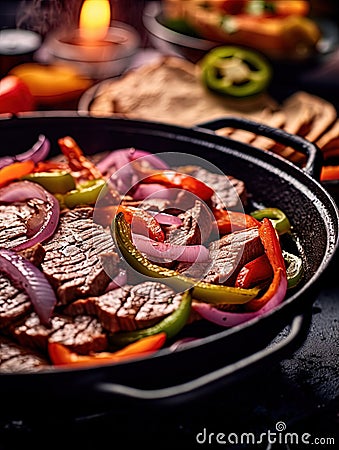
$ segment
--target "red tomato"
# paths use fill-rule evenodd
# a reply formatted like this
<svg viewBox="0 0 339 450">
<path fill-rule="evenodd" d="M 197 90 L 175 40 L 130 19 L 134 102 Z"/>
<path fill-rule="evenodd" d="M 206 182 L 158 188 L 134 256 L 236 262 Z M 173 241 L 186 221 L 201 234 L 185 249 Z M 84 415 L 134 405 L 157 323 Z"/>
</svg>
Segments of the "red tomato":
<svg viewBox="0 0 339 450">
<path fill-rule="evenodd" d="M 0 80 L 0 113 L 15 113 L 35 110 L 35 102 L 34 98 L 25 82 L 16 76 L 12 75 L 8 75 Z"/>
</svg>

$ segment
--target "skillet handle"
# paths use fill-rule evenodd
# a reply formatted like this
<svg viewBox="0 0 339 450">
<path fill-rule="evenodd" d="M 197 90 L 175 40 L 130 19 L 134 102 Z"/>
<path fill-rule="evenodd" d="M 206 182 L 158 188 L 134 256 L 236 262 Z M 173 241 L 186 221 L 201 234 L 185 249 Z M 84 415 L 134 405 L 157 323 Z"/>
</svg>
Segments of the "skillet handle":
<svg viewBox="0 0 339 450">
<path fill-rule="evenodd" d="M 228 117 L 202 123 L 194 127 L 194 129 L 199 128 L 208 129 L 214 131 L 226 127 L 239 129 L 251 132 L 255 134 L 270 138 L 276 142 L 292 148 L 302 153 L 307 156 L 307 161 L 303 170 L 312 177 L 319 181 L 323 161 L 322 154 L 319 148 L 313 143 L 305 139 L 300 136 L 289 133 L 282 129 L 276 128 L 250 120 L 242 118 Z"/>
<path fill-rule="evenodd" d="M 98 383 L 95 387 L 96 391 L 103 394 L 118 395 L 135 400 L 163 402 L 181 402 L 185 400 L 185 397 L 191 398 L 192 394 L 199 390 L 199 396 L 204 393 L 211 393 L 211 390 L 216 388 L 218 384 L 225 382 L 226 378 L 231 378 L 237 380 L 246 372 L 253 370 L 262 370 L 263 367 L 269 367 L 287 357 L 301 346 L 307 336 L 311 320 L 311 311 L 307 314 L 301 315 L 295 317 L 292 322 L 288 336 L 283 338 L 282 340 L 241 359 L 214 371 L 178 385 L 157 389 L 142 389 L 115 383 L 105 382 Z"/>
</svg>

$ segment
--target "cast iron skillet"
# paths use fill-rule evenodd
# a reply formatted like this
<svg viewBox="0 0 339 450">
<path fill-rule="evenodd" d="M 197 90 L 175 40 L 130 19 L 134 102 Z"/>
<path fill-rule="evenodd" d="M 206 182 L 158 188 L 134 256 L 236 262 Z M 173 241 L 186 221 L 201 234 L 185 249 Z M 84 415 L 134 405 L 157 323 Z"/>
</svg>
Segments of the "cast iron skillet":
<svg viewBox="0 0 339 450">
<path fill-rule="evenodd" d="M 57 139 L 66 135 L 74 137 L 82 149 L 89 154 L 111 149 L 133 147 L 154 152 L 183 152 L 206 158 L 226 173 L 242 179 L 258 204 L 278 207 L 286 212 L 298 237 L 305 268 L 305 281 L 282 305 L 267 315 L 230 329 L 211 327 L 211 331 L 199 341 L 190 342 L 186 348 L 173 352 L 163 348 L 158 355 L 118 364 L 85 369 L 54 369 L 36 373 L 0 374 L 0 393 L 6 408 L 25 409 L 33 404 L 52 402 L 54 408 L 67 404 L 67 408 L 101 407 L 105 405 L 115 408 L 122 401 L 144 402 L 158 405 L 186 402 L 221 389 L 233 388 L 234 384 L 272 366 L 295 350 L 307 336 L 311 309 L 324 272 L 333 260 L 338 244 L 338 211 L 333 199 L 314 177 L 318 177 L 321 166 L 319 151 L 314 145 L 297 136 L 290 135 L 284 131 L 246 120 L 231 118 L 204 124 L 193 129 L 146 121 L 111 118 L 98 118 L 65 112 L 43 112 L 0 119 L 0 155 L 23 152 L 36 141 L 39 134 L 44 134 L 51 140 L 53 152 L 58 153 Z M 308 161 L 305 170 L 272 153 L 217 135 L 212 131 L 222 127 L 241 128 L 270 138 L 308 154 Z"/>
</svg>

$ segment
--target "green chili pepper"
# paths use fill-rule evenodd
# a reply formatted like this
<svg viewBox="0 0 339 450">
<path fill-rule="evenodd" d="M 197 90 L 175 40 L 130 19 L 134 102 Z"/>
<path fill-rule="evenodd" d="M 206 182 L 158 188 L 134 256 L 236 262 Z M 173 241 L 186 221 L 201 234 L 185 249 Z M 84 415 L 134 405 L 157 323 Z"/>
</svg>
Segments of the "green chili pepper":
<svg viewBox="0 0 339 450">
<path fill-rule="evenodd" d="M 286 271 L 288 286 L 288 288 L 293 288 L 299 283 L 302 278 L 303 274 L 303 265 L 302 260 L 299 256 L 295 255 L 283 250 L 282 252 L 286 267 Z"/>
<path fill-rule="evenodd" d="M 166 333 L 168 339 L 170 339 L 176 335 L 186 324 L 189 318 L 191 309 L 191 303 L 192 299 L 191 290 L 189 290 L 184 292 L 179 307 L 171 314 L 153 326 L 143 329 L 132 331 L 114 333 L 110 337 L 110 341 L 113 345 L 124 346 L 136 341 L 141 338 L 162 332 Z"/>
<path fill-rule="evenodd" d="M 260 93 L 267 87 L 271 79 L 272 73 L 271 67 L 265 57 L 255 51 L 235 46 L 224 46 L 217 47 L 209 51 L 205 57 L 203 57 L 200 64 L 202 81 L 209 89 L 225 95 L 236 97 L 245 97 Z"/>
<path fill-rule="evenodd" d="M 151 262 L 141 254 L 135 246 L 132 240 L 130 227 L 124 217 L 123 213 L 118 213 L 112 223 L 111 230 L 112 237 L 117 245 L 126 261 L 137 271 L 149 277 L 163 279 L 163 282 L 179 292 L 193 288 L 192 294 L 193 298 L 210 303 L 221 304 L 243 304 L 248 302 L 256 297 L 260 290 L 259 288 L 246 289 L 213 284 L 193 279 L 185 276 L 176 271 L 156 265 Z"/>
<path fill-rule="evenodd" d="M 42 172 L 32 173 L 22 177 L 22 179 L 38 183 L 52 194 L 64 194 L 76 188 L 74 177 L 67 171 L 59 171 L 57 172 Z"/>
<path fill-rule="evenodd" d="M 277 208 L 263 208 L 250 213 L 251 216 L 260 221 L 264 218 L 270 219 L 274 227 L 280 236 L 285 233 L 290 232 L 291 226 L 289 220 L 284 212 Z"/>
<path fill-rule="evenodd" d="M 79 205 L 91 205 L 95 203 L 101 191 L 105 184 L 105 180 L 101 179 L 92 180 L 82 184 L 78 186 L 78 188 L 70 191 L 63 197 L 63 201 L 65 205 L 69 208 L 75 207 Z"/>
</svg>

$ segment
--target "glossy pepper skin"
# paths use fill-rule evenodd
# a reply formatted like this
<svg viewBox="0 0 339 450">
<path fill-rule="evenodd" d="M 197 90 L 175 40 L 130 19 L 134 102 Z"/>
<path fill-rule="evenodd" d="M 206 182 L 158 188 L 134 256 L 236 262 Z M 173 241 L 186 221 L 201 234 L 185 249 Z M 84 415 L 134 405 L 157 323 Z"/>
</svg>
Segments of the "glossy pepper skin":
<svg viewBox="0 0 339 450">
<path fill-rule="evenodd" d="M 126 221 L 132 228 L 133 232 L 144 235 L 157 242 L 164 242 L 165 236 L 161 226 L 154 216 L 145 210 L 135 207 L 121 204 L 117 206 L 97 207 L 95 213 L 95 221 L 103 226 L 110 226 L 115 216 L 119 213 L 123 213 Z"/>
<path fill-rule="evenodd" d="M 183 293 L 180 305 L 176 310 L 156 324 L 148 328 L 138 330 L 129 332 L 121 332 L 115 333 L 110 336 L 110 341 L 113 345 L 122 346 L 128 345 L 142 338 L 160 333 L 165 333 L 168 339 L 170 339 L 180 332 L 186 324 L 190 316 L 192 298 L 191 291 L 189 290 Z"/>
<path fill-rule="evenodd" d="M 271 67 L 267 60 L 259 53 L 253 50 L 243 48 L 236 46 L 219 46 L 209 51 L 202 59 L 200 63 L 202 81 L 208 88 L 220 94 L 238 98 L 250 96 L 261 92 L 266 89 L 271 79 L 272 75 Z"/>
<path fill-rule="evenodd" d="M 64 194 L 76 188 L 75 180 L 69 172 L 65 171 L 56 171 L 52 172 L 39 172 L 31 173 L 22 177 L 22 179 L 38 183 L 40 185 L 53 194 L 57 193 Z"/>
<path fill-rule="evenodd" d="M 235 282 L 235 286 L 245 288 L 249 288 L 253 286 L 256 286 L 268 280 L 273 276 L 273 272 L 272 267 L 266 255 L 264 254 L 253 260 L 249 262 L 241 268 L 238 274 Z"/>
<path fill-rule="evenodd" d="M 132 240 L 130 227 L 124 217 L 123 213 L 118 213 L 111 226 L 111 233 L 114 241 L 128 264 L 138 272 L 152 278 L 161 278 L 165 284 L 169 285 L 178 292 L 193 288 L 192 295 L 193 298 L 210 303 L 223 304 L 223 303 L 244 304 L 255 298 L 259 292 L 259 288 L 245 289 L 213 284 L 193 279 L 185 276 L 176 271 L 153 264 L 138 251 Z"/>
<path fill-rule="evenodd" d="M 110 363 L 116 363 L 142 356 L 146 356 L 153 353 L 162 348 L 166 341 L 166 334 L 163 332 L 142 338 L 121 349 L 114 352 L 103 352 L 87 355 L 80 355 L 70 350 L 62 344 L 55 342 L 48 342 L 48 348 L 49 356 L 53 364 L 57 366 L 61 365 L 84 366 L 95 366 Z"/>
<path fill-rule="evenodd" d="M 277 208 L 269 207 L 251 212 L 251 216 L 259 221 L 265 218 L 270 219 L 274 227 L 280 236 L 281 234 L 287 233 L 291 231 L 291 225 L 289 220 L 285 213 L 281 210 Z"/>
<path fill-rule="evenodd" d="M 216 221 L 217 227 L 220 234 L 227 234 L 235 231 L 253 227 L 259 225 L 260 223 L 258 220 L 250 215 L 235 211 L 230 211 L 222 209 L 218 209 L 214 208 L 212 212 Z"/>
<path fill-rule="evenodd" d="M 155 183 L 160 184 L 168 188 L 182 189 L 190 192 L 194 195 L 205 201 L 207 201 L 211 198 L 214 193 L 213 189 L 208 186 L 204 183 L 192 176 L 171 170 L 165 170 L 161 171 L 157 170 L 153 170 L 151 174 L 148 170 L 149 175 L 142 179 L 142 182 L 147 184 L 151 183 Z"/>
<path fill-rule="evenodd" d="M 80 205 L 94 205 L 101 191 L 105 185 L 105 180 L 101 179 L 97 180 L 92 180 L 78 185 L 76 189 L 70 191 L 65 194 L 62 199 L 65 206 L 69 208 L 73 208 Z"/>
<path fill-rule="evenodd" d="M 256 311 L 261 308 L 277 293 L 278 289 L 285 290 L 287 286 L 287 279 L 285 263 L 282 253 L 282 251 L 277 233 L 271 222 L 268 218 L 264 218 L 259 228 L 259 236 L 264 247 L 266 255 L 272 267 L 273 273 L 273 280 L 268 288 L 262 296 L 247 303 L 245 308 L 250 311 Z"/>
<path fill-rule="evenodd" d="M 70 168 L 72 172 L 79 172 L 82 179 L 87 180 L 93 180 L 103 178 L 101 173 L 94 163 L 89 160 L 84 154 L 75 140 L 69 136 L 58 139 L 58 144 L 62 152 L 66 157 Z"/>
<path fill-rule="evenodd" d="M 24 176 L 32 172 L 35 164 L 32 160 L 28 160 L 21 162 L 15 162 L 11 164 L 0 169 L 0 187 L 4 186 L 13 181 L 19 179 Z"/>
</svg>

